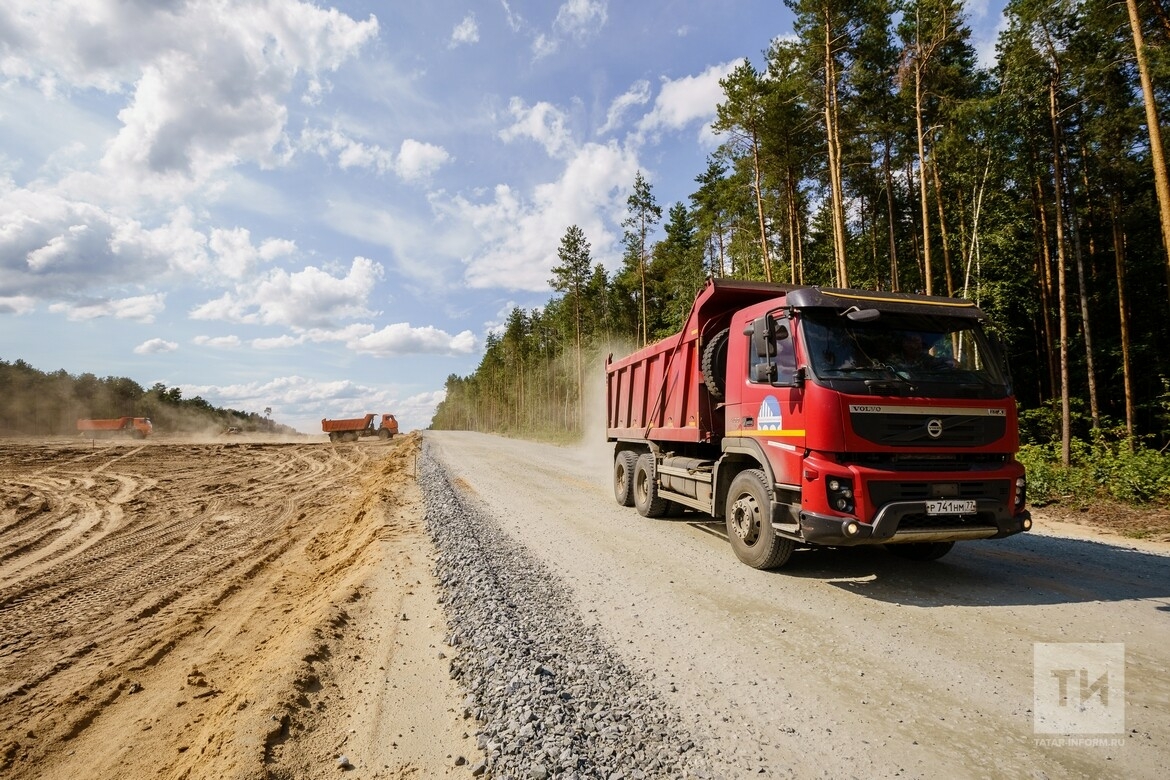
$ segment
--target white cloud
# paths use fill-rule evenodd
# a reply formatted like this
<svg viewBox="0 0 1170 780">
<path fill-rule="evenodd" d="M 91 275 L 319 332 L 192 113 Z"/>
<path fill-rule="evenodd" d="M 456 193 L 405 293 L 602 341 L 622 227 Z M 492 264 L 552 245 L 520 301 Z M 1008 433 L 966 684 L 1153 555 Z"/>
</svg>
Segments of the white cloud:
<svg viewBox="0 0 1170 780">
<path fill-rule="evenodd" d="M 725 98 L 719 81 L 731 73 L 742 60 L 738 60 L 709 67 L 697 76 L 689 76 L 674 80 L 664 79 L 658 96 L 650 112 L 645 115 L 638 124 L 639 136 L 660 130 L 677 131 L 699 121 L 706 125 L 715 118 L 717 105 Z"/>
<path fill-rule="evenodd" d="M 146 341 L 133 349 L 134 354 L 145 355 L 158 354 L 176 351 L 179 348 L 177 343 L 164 340 L 160 338 L 155 338 Z"/>
<path fill-rule="evenodd" d="M 119 258 L 110 245 L 112 237 L 127 224 L 127 220 L 109 213 L 93 204 L 71 201 L 51 192 L 11 187 L 0 192 L 0 271 L 3 275 L 6 293 L 46 298 L 56 297 L 64 290 L 77 290 L 93 284 L 101 284 L 124 275 L 151 272 L 142 259 L 132 254 Z"/>
<path fill-rule="evenodd" d="M 332 327 L 337 320 L 374 316 L 365 305 L 374 285 L 383 275 L 382 265 L 360 256 L 354 259 L 347 273 L 340 278 L 312 265 L 292 274 L 282 269 L 273 269 L 258 280 L 239 285 L 235 292 L 226 292 L 219 298 L 196 306 L 189 314 L 195 320 L 218 320 L 240 324 L 279 325 L 299 332 L 314 327 Z"/>
<path fill-rule="evenodd" d="M 451 159 L 450 155 L 442 147 L 409 139 L 402 142 L 396 162 L 395 169 L 399 176 L 408 182 L 424 178 L 432 174 Z"/>
<path fill-rule="evenodd" d="M 21 315 L 30 313 L 35 310 L 36 306 L 35 300 L 28 296 L 21 296 L 0 296 L 0 314 L 8 314 Z"/>
<path fill-rule="evenodd" d="M 477 345 L 474 335 L 469 331 L 463 331 L 453 336 L 432 326 L 413 327 L 406 323 L 395 323 L 377 331 L 352 340 L 346 346 L 358 353 L 377 355 L 381 357 L 426 354 L 468 355 L 474 352 Z"/>
<path fill-rule="evenodd" d="M 643 105 L 650 99 L 650 83 L 645 80 L 640 80 L 631 85 L 629 90 L 616 98 L 611 104 L 608 110 L 605 124 L 597 130 L 597 135 L 602 135 L 617 127 L 626 111 L 634 106 Z"/>
<path fill-rule="evenodd" d="M 117 258 L 122 278 L 129 279 L 131 272 L 139 276 L 148 272 L 151 278 L 169 270 L 189 275 L 204 275 L 212 268 L 206 251 L 207 237 L 194 226 L 194 216 L 187 207 L 181 207 L 166 217 L 169 221 L 152 228 L 145 227 L 135 219 L 117 220 L 116 228 L 109 241 L 109 249 Z M 125 260 L 131 260 L 133 264 L 126 266 Z"/>
<path fill-rule="evenodd" d="M 428 177 L 452 159 L 449 153 L 442 147 L 408 138 L 402 142 L 397 155 L 377 145 L 366 145 L 350 137 L 335 126 L 329 130 L 304 130 L 299 139 L 300 148 L 314 152 L 326 159 L 335 152 L 338 164 L 342 169 L 361 168 L 374 170 L 381 174 L 393 172 L 405 181 L 415 181 Z"/>
<path fill-rule="evenodd" d="M 193 338 L 193 344 L 215 348 L 234 348 L 240 346 L 240 338 L 234 335 L 218 337 L 210 337 L 201 335 Z"/>
<path fill-rule="evenodd" d="M 551 55 L 557 51 L 558 47 L 558 41 L 553 37 L 542 34 L 538 34 L 533 41 L 532 48 L 534 59 L 538 60 Z"/>
<path fill-rule="evenodd" d="M 519 32 L 522 28 L 524 24 L 524 20 L 518 13 L 514 12 L 507 0 L 501 0 L 501 5 L 504 11 L 507 23 L 514 32 Z"/>
<path fill-rule="evenodd" d="M 579 43 L 599 33 L 604 26 L 608 17 L 606 0 L 568 0 L 560 6 L 554 20 L 551 33 L 540 33 L 535 36 L 532 43 L 533 58 L 537 60 L 550 56 L 559 49 L 561 41 L 571 39 Z"/>
<path fill-rule="evenodd" d="M 520 138 L 528 138 L 534 140 L 542 146 L 550 157 L 559 158 L 572 151 L 573 145 L 572 138 L 566 127 L 566 120 L 563 112 L 550 103 L 541 101 L 530 107 L 519 97 L 513 97 L 509 104 L 509 111 L 515 120 L 512 125 L 500 131 L 499 137 L 507 143 Z"/>
<path fill-rule="evenodd" d="M 56 303 L 49 306 L 49 312 L 64 314 L 70 321 L 83 321 L 109 317 L 117 319 L 138 321 L 144 323 L 153 323 L 156 314 L 165 309 L 165 294 L 158 293 L 149 295 L 135 296 L 126 298 L 64 303 Z"/>
<path fill-rule="evenodd" d="M 37 85 L 46 96 L 77 89 L 97 89 L 112 95 L 128 92 L 131 99 L 117 115 L 122 125 L 106 148 L 102 171 L 95 176 L 106 180 L 111 199 L 128 192 L 180 195 L 186 188 L 205 182 L 222 169 L 246 161 L 266 165 L 280 164 L 287 111 L 285 103 L 293 89 L 306 82 L 308 91 L 323 92 L 322 75 L 337 69 L 378 34 L 377 19 L 357 21 L 338 11 L 299 1 L 227 5 L 216 0 L 153 3 L 116 0 L 10 0 L 6 24 L 5 55 L 0 60 L 0 76 Z"/>
<path fill-rule="evenodd" d="M 285 349 L 294 347 L 304 343 L 303 337 L 297 337 L 286 334 L 277 337 L 261 338 L 252 339 L 250 343 L 252 347 L 262 350 L 281 349 Z"/>
<path fill-rule="evenodd" d="M 572 225 L 580 226 L 594 248 L 612 246 L 617 237 L 611 234 L 607 216 L 621 212 L 625 197 L 624 190 L 632 182 L 639 167 L 632 151 L 611 142 L 606 144 L 586 144 L 575 152 L 558 180 L 538 185 L 527 199 L 506 185 L 497 185 L 490 201 L 477 203 L 460 196 L 445 205 L 453 217 L 477 232 L 481 249 L 466 259 L 465 283 L 472 288 L 501 288 L 547 291 L 551 268 L 557 263 L 556 250 L 567 228 Z M 594 255 L 594 261 L 613 264 L 614 257 Z"/>
<path fill-rule="evenodd" d="M 479 32 L 475 14 L 471 13 L 466 16 L 454 29 L 451 36 L 449 47 L 454 48 L 460 45 L 464 45 L 473 44 L 479 41 Z"/>
<path fill-rule="evenodd" d="M 274 349 L 298 346 L 308 342 L 319 343 L 341 343 L 354 352 L 382 357 L 401 357 L 415 355 L 472 355 L 479 345 L 472 332 L 466 330 L 454 335 L 432 326 L 413 326 L 405 322 L 399 322 L 378 329 L 367 323 L 354 323 L 340 329 L 316 328 L 300 332 L 295 336 L 252 340 L 252 346 L 261 349 Z"/>
<path fill-rule="evenodd" d="M 265 239 L 258 248 L 252 244 L 250 232 L 242 227 L 232 229 L 212 229 L 208 247 L 217 255 L 216 267 L 225 278 L 239 280 L 248 276 L 259 263 L 272 261 L 280 257 L 293 254 L 296 250 L 295 242 L 284 239 Z"/>
<path fill-rule="evenodd" d="M 607 19 L 607 0 L 568 0 L 559 9 L 554 24 L 554 29 L 559 33 L 569 37 L 582 38 L 595 34 L 603 27 Z"/>
</svg>

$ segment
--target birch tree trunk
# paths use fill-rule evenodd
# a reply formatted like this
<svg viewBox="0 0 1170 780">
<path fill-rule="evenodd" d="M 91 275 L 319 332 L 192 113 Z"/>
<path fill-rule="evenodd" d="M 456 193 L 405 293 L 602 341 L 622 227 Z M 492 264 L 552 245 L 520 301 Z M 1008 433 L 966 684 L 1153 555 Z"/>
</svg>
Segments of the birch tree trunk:
<svg viewBox="0 0 1170 780">
<path fill-rule="evenodd" d="M 824 60 L 825 74 L 824 97 L 825 104 L 824 111 L 830 180 L 832 220 L 834 240 L 834 253 L 837 271 L 837 283 L 839 287 L 848 287 L 848 274 L 846 265 L 843 190 L 841 174 L 841 157 L 839 132 L 837 126 L 837 87 L 836 66 L 832 51 L 832 28 L 828 8 L 826 8 L 824 22 Z"/>
<path fill-rule="evenodd" d="M 1049 107 L 1053 135 L 1052 146 L 1054 191 L 1054 201 L 1059 302 L 1060 344 L 1061 440 L 1061 462 L 1066 467 L 1071 464 L 1071 425 L 1070 384 L 1068 354 L 1068 327 L 1065 242 L 1063 221 L 1063 171 L 1059 143 L 1059 116 L 1056 93 L 1058 70 L 1049 79 Z"/>
<path fill-rule="evenodd" d="M 1110 198 L 1110 212 L 1112 228 L 1120 326 L 1120 336 L 1123 372 L 1123 384 L 1128 445 L 1131 452 L 1135 450 L 1134 409 L 1134 400 L 1131 380 L 1129 327 L 1125 273 L 1125 237 L 1120 224 L 1120 208 L 1117 192 L 1112 192 Z"/>
</svg>

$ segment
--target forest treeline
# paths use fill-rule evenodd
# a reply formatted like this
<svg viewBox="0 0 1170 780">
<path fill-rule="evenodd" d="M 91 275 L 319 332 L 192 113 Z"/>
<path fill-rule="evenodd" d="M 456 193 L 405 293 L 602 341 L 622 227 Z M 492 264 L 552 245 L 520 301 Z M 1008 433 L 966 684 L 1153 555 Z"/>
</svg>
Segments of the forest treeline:
<svg viewBox="0 0 1170 780">
<path fill-rule="evenodd" d="M 108 419 L 128 416 L 150 418 L 156 432 L 183 433 L 221 433 L 232 427 L 244 432 L 296 434 L 295 428 L 273 422 L 267 409 L 264 414 L 216 407 L 200 397 L 183 398 L 181 389 L 157 383 L 147 390 L 131 379 L 113 376 L 100 378 L 90 372 L 73 376 L 63 369 L 45 373 L 20 359 L 10 362 L 0 359 L 0 435 L 77 435 L 76 421 L 82 418 Z"/>
<path fill-rule="evenodd" d="M 601 361 L 610 350 L 620 354 L 677 331 L 706 276 L 955 296 L 977 301 L 1008 350 L 1025 440 L 1069 464 L 1083 450 L 1076 442 L 1128 451 L 1166 447 L 1170 404 L 1170 360 L 1167 356 L 1170 199 L 1161 136 L 1168 91 L 1170 19 L 1159 0 L 1014 0 L 1007 4 L 994 67 L 980 68 L 961 1 L 785 0 L 796 17 L 795 34 L 775 39 L 759 68 L 746 60 L 724 79 L 714 127 L 722 143 L 696 175 L 690 197 L 664 209 L 641 171 L 631 186 L 624 226 L 622 267 L 611 273 L 594 260 L 588 237 L 577 225 L 567 226 L 550 282 L 555 294 L 542 309 L 514 309 L 502 329 L 488 338 L 482 362 L 470 377 L 450 376 L 431 426 L 530 435 L 579 436 L 585 422 L 585 389 L 600 381 Z"/>
</svg>

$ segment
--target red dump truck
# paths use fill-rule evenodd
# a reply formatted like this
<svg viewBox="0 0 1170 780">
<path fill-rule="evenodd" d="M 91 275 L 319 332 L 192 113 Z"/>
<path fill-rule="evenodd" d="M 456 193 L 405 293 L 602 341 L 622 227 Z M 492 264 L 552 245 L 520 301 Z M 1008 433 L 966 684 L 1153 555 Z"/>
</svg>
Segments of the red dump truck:
<svg viewBox="0 0 1170 780">
<path fill-rule="evenodd" d="M 934 560 L 949 552 L 955 541 L 1000 538 L 1031 529 L 1024 470 L 1014 457 L 1018 447 L 1017 415 L 1008 370 L 998 344 L 983 330 L 984 313 L 971 302 L 956 298 L 708 279 L 680 333 L 606 365 L 606 436 L 614 445 L 613 485 L 617 502 L 651 518 L 691 510 L 724 520 L 732 548 L 742 562 L 759 569 L 780 568 L 798 545 L 847 546 L 879 543 L 907 559 Z"/>
<path fill-rule="evenodd" d="M 153 427 L 150 419 L 142 417 L 121 417 L 110 419 L 78 419 L 76 425 L 78 431 L 84 435 L 92 437 L 99 437 L 117 435 L 127 435 L 140 440 L 152 433 Z"/>
<path fill-rule="evenodd" d="M 360 418 L 330 420 L 322 419 L 322 430 L 329 435 L 330 441 L 357 441 L 360 437 L 371 436 L 377 436 L 383 439 L 388 439 L 399 433 L 398 424 L 393 414 L 382 414 L 379 425 L 375 427 L 374 422 L 376 415 L 372 413 Z"/>
</svg>

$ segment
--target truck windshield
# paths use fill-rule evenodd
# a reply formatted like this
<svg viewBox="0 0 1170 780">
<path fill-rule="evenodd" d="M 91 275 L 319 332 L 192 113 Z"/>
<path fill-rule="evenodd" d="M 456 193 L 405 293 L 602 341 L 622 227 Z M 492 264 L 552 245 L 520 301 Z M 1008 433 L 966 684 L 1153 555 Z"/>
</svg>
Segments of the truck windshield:
<svg viewBox="0 0 1170 780">
<path fill-rule="evenodd" d="M 911 385 L 914 389 L 931 393 L 949 393 L 948 385 L 979 390 L 976 395 L 1006 393 L 1007 383 L 998 356 L 976 321 L 968 319 L 905 315 L 889 313 L 869 322 L 852 322 L 836 312 L 806 312 L 803 322 L 803 337 L 809 363 L 816 378 L 822 380 L 859 380 L 871 385 L 882 380 Z"/>
</svg>

